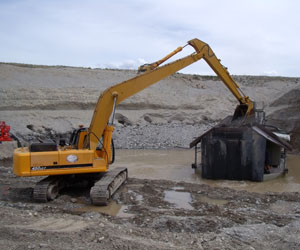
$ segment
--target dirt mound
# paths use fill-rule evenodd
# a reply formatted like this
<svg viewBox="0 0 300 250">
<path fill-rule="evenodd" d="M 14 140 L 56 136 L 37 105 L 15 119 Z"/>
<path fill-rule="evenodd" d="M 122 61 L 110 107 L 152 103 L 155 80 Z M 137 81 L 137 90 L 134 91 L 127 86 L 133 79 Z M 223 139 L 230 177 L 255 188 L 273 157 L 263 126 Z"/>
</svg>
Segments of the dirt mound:
<svg viewBox="0 0 300 250">
<path fill-rule="evenodd" d="M 296 88 L 298 89 L 294 89 L 285 94 L 281 97 L 273 102 L 270 106 L 277 107 L 281 105 L 288 105 L 291 107 L 300 107 L 300 89 Z"/>
<path fill-rule="evenodd" d="M 267 117 L 270 124 L 275 125 L 285 130 L 291 134 L 291 142 L 295 151 L 300 153 L 300 95 L 300 87 L 293 89 L 271 103 L 270 107 L 276 107 L 275 111 Z"/>
</svg>

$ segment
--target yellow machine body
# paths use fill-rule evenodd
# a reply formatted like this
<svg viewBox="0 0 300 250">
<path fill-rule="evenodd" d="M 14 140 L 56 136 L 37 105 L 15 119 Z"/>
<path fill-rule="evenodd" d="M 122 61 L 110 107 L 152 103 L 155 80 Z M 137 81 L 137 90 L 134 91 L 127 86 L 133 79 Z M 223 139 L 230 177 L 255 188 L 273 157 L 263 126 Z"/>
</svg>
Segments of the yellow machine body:
<svg viewBox="0 0 300 250">
<path fill-rule="evenodd" d="M 78 174 L 89 173 L 106 172 L 109 164 L 109 160 L 111 157 L 111 151 L 110 146 L 112 135 L 114 129 L 113 126 L 107 126 L 104 133 L 102 149 L 91 150 L 91 149 L 83 149 L 84 142 L 84 138 L 88 133 L 83 132 L 79 138 L 78 147 L 80 149 L 74 149 L 70 147 L 62 147 L 58 146 L 56 151 L 30 152 L 28 147 L 17 148 L 14 152 L 14 162 L 13 171 L 16 176 L 40 176 L 57 175 Z"/>
<path fill-rule="evenodd" d="M 69 149 L 46 152 L 29 152 L 29 147 L 19 148 L 15 150 L 14 155 L 15 160 L 14 165 L 14 173 L 19 176 L 36 176 L 55 175 L 76 174 L 87 173 L 100 172 L 104 172 L 107 170 L 107 166 L 105 158 L 95 158 L 94 150 L 83 149 L 79 150 Z"/>
</svg>

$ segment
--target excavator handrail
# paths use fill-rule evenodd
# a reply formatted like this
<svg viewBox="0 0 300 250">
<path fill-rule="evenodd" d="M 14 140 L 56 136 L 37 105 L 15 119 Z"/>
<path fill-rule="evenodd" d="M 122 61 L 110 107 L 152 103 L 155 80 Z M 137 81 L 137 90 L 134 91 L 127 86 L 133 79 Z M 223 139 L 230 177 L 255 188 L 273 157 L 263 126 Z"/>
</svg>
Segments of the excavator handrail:
<svg viewBox="0 0 300 250">
<path fill-rule="evenodd" d="M 116 105 L 133 95 L 168 76 L 178 71 L 203 58 L 214 71 L 221 79 L 227 87 L 237 99 L 242 104 L 246 105 L 247 109 L 246 114 L 252 113 L 253 103 L 248 96 L 246 96 L 240 91 L 239 87 L 230 75 L 225 67 L 221 64 L 219 59 L 215 55 L 209 45 L 197 39 L 192 39 L 187 43 L 195 49 L 195 52 L 187 56 L 162 66 L 158 66 L 166 58 L 168 59 L 181 50 L 180 47 L 162 59 L 150 65 L 153 65 L 142 74 L 140 74 L 130 79 L 115 85 L 105 90 L 100 96 L 97 103 L 89 129 L 90 138 L 89 149 L 97 149 L 98 141 L 101 137 L 108 122 L 114 106 L 114 100 Z"/>
</svg>

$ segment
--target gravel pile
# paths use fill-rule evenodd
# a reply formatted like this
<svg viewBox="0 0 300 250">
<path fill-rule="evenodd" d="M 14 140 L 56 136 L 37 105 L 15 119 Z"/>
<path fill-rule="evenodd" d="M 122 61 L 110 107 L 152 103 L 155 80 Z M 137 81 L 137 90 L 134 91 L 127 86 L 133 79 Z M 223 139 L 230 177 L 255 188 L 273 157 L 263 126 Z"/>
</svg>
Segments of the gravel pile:
<svg viewBox="0 0 300 250">
<path fill-rule="evenodd" d="M 207 125 L 202 124 L 196 125 L 178 124 L 164 124 L 158 125 L 148 124 L 150 125 L 135 126 L 117 127 L 114 134 L 114 140 L 116 148 L 135 149 L 149 149 L 182 148 L 188 148 L 191 141 L 198 136 L 202 134 L 213 126 L 215 124 Z"/>
</svg>

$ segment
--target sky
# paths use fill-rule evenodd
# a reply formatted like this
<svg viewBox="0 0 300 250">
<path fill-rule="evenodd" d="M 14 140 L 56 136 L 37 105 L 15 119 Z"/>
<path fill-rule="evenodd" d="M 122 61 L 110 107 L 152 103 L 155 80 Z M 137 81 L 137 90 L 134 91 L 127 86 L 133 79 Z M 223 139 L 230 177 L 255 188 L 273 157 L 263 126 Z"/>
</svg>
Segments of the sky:
<svg viewBox="0 0 300 250">
<path fill-rule="evenodd" d="M 299 77 L 300 73 L 300 1 L 296 0 L 186 0 L 84 0 L 0 0 L 0 62 L 12 62 L 33 64 L 79 66 L 97 68 L 137 69 L 139 65 L 156 61 L 193 38 L 197 38 L 209 44 L 217 56 L 233 75 L 263 75 Z M 215 75 L 203 60 L 182 70 L 183 73 Z M 188 47 L 173 59 L 178 59 L 193 52 L 192 48 Z"/>
</svg>

